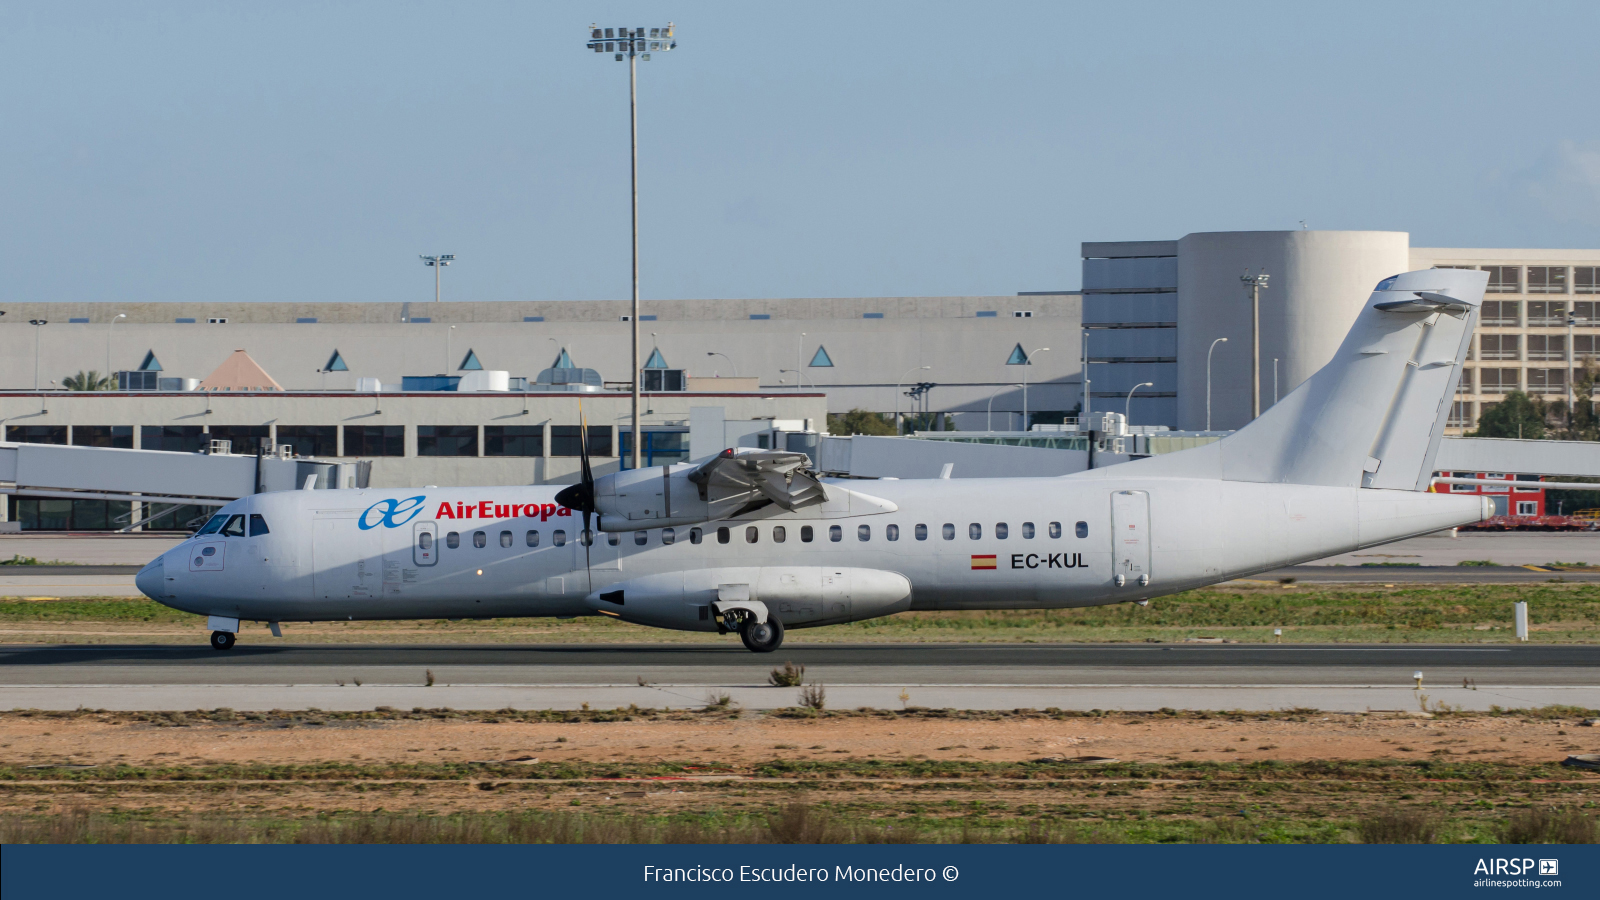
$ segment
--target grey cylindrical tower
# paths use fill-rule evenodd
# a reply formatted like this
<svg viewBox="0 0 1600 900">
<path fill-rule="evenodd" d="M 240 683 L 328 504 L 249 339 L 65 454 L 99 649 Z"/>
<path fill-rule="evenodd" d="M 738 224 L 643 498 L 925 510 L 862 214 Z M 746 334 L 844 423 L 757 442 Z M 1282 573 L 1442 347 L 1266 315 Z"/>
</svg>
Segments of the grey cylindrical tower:
<svg viewBox="0 0 1600 900">
<path fill-rule="evenodd" d="M 1409 269 L 1409 236 L 1406 232 L 1302 231 L 1196 233 L 1180 239 L 1178 253 L 1178 427 L 1197 431 L 1205 426 L 1207 348 L 1215 338 L 1226 337 L 1229 342 L 1218 346 L 1212 362 L 1212 417 L 1214 429 L 1236 429 L 1249 422 L 1251 398 L 1251 310 L 1249 292 L 1239 279 L 1246 270 L 1269 272 L 1271 285 L 1261 293 L 1262 407 L 1270 406 L 1273 394 L 1273 358 L 1278 358 L 1279 397 L 1284 396 L 1331 359 L 1377 281 Z"/>
</svg>

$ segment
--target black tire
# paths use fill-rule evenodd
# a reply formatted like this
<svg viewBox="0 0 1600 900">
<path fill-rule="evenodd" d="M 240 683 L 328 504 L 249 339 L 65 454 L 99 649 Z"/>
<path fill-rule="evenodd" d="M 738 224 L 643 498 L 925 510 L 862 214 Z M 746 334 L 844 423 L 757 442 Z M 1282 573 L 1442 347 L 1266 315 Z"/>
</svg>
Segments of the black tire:
<svg viewBox="0 0 1600 900">
<path fill-rule="evenodd" d="M 211 636 L 210 640 L 212 648 L 216 650 L 229 650 L 233 648 L 236 642 L 236 637 L 233 633 L 222 631 L 214 631 Z"/>
<path fill-rule="evenodd" d="M 777 650 L 783 643 L 785 631 L 782 622 L 769 611 L 767 623 L 746 622 L 740 630 L 741 639 L 747 649 L 757 653 L 768 653 Z"/>
</svg>

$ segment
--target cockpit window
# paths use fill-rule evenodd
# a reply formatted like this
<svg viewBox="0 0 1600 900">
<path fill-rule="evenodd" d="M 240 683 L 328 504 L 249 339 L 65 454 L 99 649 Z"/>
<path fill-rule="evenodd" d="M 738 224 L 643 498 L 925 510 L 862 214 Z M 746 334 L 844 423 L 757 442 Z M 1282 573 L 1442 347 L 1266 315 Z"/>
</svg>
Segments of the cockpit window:
<svg viewBox="0 0 1600 900">
<path fill-rule="evenodd" d="M 251 514 L 249 518 L 249 533 L 251 537 L 266 535 L 270 532 L 263 516 L 259 514 Z"/>
<path fill-rule="evenodd" d="M 245 536 L 245 519 L 244 515 L 233 515 L 228 518 L 226 523 L 222 528 L 220 533 L 225 536 Z"/>
<path fill-rule="evenodd" d="M 220 530 L 227 521 L 229 516 L 225 514 L 220 514 L 212 517 L 196 534 L 213 534 Z"/>
</svg>

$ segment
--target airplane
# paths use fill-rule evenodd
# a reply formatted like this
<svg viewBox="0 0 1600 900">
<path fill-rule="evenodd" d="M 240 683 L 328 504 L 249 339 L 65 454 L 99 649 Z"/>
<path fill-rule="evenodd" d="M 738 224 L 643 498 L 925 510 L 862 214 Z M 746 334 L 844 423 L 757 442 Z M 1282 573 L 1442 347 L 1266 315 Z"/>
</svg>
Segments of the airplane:
<svg viewBox="0 0 1600 900">
<path fill-rule="evenodd" d="M 141 569 L 135 584 L 154 601 L 208 618 L 213 648 L 231 649 L 244 621 L 266 622 L 275 636 L 285 621 L 604 616 L 659 628 L 738 635 L 746 648 L 762 654 L 781 647 L 787 630 L 851 622 L 910 611 L 1065 608 L 1136 602 L 1483 520 L 1493 513 L 1489 498 L 1432 492 L 1432 469 L 1486 286 L 1486 272 L 1435 268 L 1394 275 L 1378 283 L 1332 360 L 1266 412 L 1230 436 L 1198 448 L 1055 477 L 852 481 L 822 479 L 803 453 L 732 448 L 708 458 L 593 477 L 586 446 L 575 485 L 285 491 L 256 494 L 227 504 L 190 538 Z"/>
</svg>

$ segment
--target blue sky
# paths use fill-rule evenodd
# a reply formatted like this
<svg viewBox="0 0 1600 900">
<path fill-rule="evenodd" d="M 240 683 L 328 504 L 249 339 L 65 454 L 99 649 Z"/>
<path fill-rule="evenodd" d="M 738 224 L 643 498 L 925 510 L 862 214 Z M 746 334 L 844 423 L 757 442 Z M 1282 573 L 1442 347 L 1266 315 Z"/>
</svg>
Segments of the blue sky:
<svg viewBox="0 0 1600 900">
<path fill-rule="evenodd" d="M 643 295 L 647 298 L 1002 294 L 1078 286 L 1080 241 L 1173 238 L 1192 231 L 1296 228 L 1409 230 L 1416 246 L 1600 247 L 1600 67 L 1595 66 L 1598 3 L 701 3 L 145 3 L 74 2 L 0 5 L 0 247 L 7 261 L 0 301 L 431 300 L 433 279 L 416 254 L 454 251 L 461 261 L 444 273 L 446 300 L 620 299 L 628 295 L 627 65 L 585 50 L 586 25 L 678 26 L 680 49 L 640 65 Z"/>
</svg>

